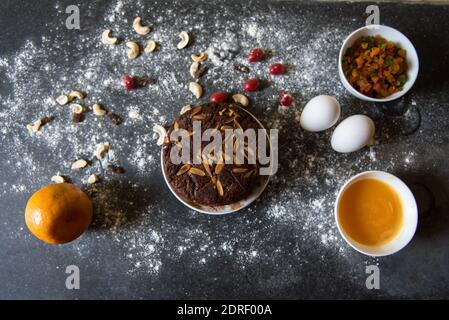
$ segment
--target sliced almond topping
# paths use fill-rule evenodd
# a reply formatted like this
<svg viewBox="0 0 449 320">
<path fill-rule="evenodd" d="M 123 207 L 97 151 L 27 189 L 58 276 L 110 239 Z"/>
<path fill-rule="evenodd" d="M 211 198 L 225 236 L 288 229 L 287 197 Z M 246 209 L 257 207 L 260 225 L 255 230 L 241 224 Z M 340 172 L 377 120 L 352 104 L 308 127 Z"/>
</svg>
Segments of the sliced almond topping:
<svg viewBox="0 0 449 320">
<path fill-rule="evenodd" d="M 243 130 L 243 128 L 242 127 L 236 119 L 234 119 L 234 125 L 238 128 Z"/>
<path fill-rule="evenodd" d="M 246 168 L 233 168 L 232 171 L 234 173 L 244 173 L 248 171 L 248 169 Z"/>
<path fill-rule="evenodd" d="M 179 123 L 175 121 L 174 125 L 174 129 L 177 130 L 180 128 Z"/>
<path fill-rule="evenodd" d="M 219 111 L 219 115 L 223 115 L 227 110 L 227 108 L 225 108 Z"/>
<path fill-rule="evenodd" d="M 199 120 L 204 120 L 206 119 L 206 115 L 204 114 L 196 114 L 198 115 L 194 115 L 192 118 L 192 119 Z"/>
<path fill-rule="evenodd" d="M 63 176 L 59 175 L 56 175 L 51 177 L 51 181 L 57 183 L 61 183 L 65 182 L 65 180 Z"/>
<path fill-rule="evenodd" d="M 187 163 L 188 164 L 184 164 L 176 174 L 176 176 L 179 176 L 187 172 L 191 167 L 191 165 Z"/>
<path fill-rule="evenodd" d="M 192 167 L 189 169 L 189 173 L 200 176 L 204 176 L 206 175 L 205 172 L 200 169 L 195 167 Z"/>
<path fill-rule="evenodd" d="M 212 176 L 212 175 L 209 164 L 208 163 L 204 158 L 202 162 L 202 163 L 205 169 L 205 170 L 210 177 Z"/>
<path fill-rule="evenodd" d="M 220 181 L 221 180 L 217 180 L 216 184 L 217 190 L 219 195 L 222 196 L 224 195 L 223 187 Z"/>
<path fill-rule="evenodd" d="M 69 101 L 69 100 L 68 96 L 64 95 L 60 95 L 60 96 L 56 98 L 56 102 L 61 105 L 64 105 L 68 103 Z"/>
<path fill-rule="evenodd" d="M 223 169 L 224 167 L 224 163 L 218 163 L 215 167 L 215 174 L 219 174 Z"/>
<path fill-rule="evenodd" d="M 185 105 L 187 106 L 183 106 L 180 112 L 180 116 L 181 115 L 190 110 L 191 110 L 191 105 Z"/>
<path fill-rule="evenodd" d="M 232 118 L 226 118 L 224 121 L 225 124 L 228 124 L 234 121 L 235 119 L 235 117 L 230 117 Z"/>
<path fill-rule="evenodd" d="M 89 184 L 93 184 L 99 181 L 99 177 L 95 174 L 92 174 L 88 177 L 87 182 Z"/>
<path fill-rule="evenodd" d="M 192 117 L 200 112 L 201 112 L 202 108 L 201 106 L 196 106 L 198 107 L 193 108 L 190 115 Z"/>
<path fill-rule="evenodd" d="M 243 175 L 244 178 L 248 178 L 252 175 L 253 171 L 252 170 L 248 172 Z"/>
<path fill-rule="evenodd" d="M 106 154 L 109 150 L 110 149 L 110 145 L 107 143 L 100 143 L 97 147 L 95 153 L 95 157 L 100 160 L 102 160 L 105 156 Z"/>
<path fill-rule="evenodd" d="M 192 53 L 191 57 L 194 62 L 203 62 L 207 60 L 208 58 L 208 57 L 207 53 L 203 52 L 197 55 L 193 54 Z"/>
<path fill-rule="evenodd" d="M 86 167 L 88 163 L 87 162 L 87 161 L 83 159 L 80 159 L 72 163 L 71 168 L 72 170 L 76 170 Z"/>
</svg>

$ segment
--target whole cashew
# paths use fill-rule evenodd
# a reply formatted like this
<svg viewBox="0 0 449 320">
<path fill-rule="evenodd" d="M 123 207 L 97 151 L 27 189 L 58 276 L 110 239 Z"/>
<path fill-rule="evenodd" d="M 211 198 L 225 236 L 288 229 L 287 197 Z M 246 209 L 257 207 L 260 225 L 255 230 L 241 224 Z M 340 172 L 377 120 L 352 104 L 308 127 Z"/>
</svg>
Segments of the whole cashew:
<svg viewBox="0 0 449 320">
<path fill-rule="evenodd" d="M 198 99 L 202 96 L 203 92 L 203 88 L 202 87 L 199 83 L 195 82 L 190 82 L 189 86 L 189 90 L 193 93 L 196 98 Z"/>
<path fill-rule="evenodd" d="M 133 27 L 136 32 L 140 35 L 144 35 L 148 34 L 151 30 L 150 27 L 146 26 L 142 26 L 141 23 L 141 17 L 136 17 L 133 22 Z"/>
<path fill-rule="evenodd" d="M 118 40 L 119 39 L 115 37 L 111 37 L 112 30 L 111 29 L 107 29 L 103 31 L 101 37 L 103 43 L 111 45 L 116 44 Z"/>
<path fill-rule="evenodd" d="M 148 40 L 145 48 L 144 49 L 145 52 L 152 52 L 156 50 L 157 46 L 158 45 L 156 41 L 152 40 Z"/>
<path fill-rule="evenodd" d="M 177 46 L 178 49 L 182 49 L 186 47 L 189 43 L 190 42 L 190 38 L 189 34 L 185 31 L 182 31 L 179 35 L 179 36 L 181 39 Z"/>
<path fill-rule="evenodd" d="M 131 42 L 127 42 L 126 45 L 129 49 L 127 55 L 129 59 L 134 59 L 138 56 L 140 52 L 140 48 L 138 44 L 138 43 L 129 41 Z"/>
</svg>

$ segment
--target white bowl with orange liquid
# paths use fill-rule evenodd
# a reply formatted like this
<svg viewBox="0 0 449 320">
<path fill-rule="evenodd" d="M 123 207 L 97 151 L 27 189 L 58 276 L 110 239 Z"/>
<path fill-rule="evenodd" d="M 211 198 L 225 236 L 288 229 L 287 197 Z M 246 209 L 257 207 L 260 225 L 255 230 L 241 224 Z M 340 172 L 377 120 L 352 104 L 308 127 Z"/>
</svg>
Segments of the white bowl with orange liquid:
<svg viewBox="0 0 449 320">
<path fill-rule="evenodd" d="M 418 213 L 416 201 L 411 191 L 403 181 L 390 173 L 379 171 L 367 171 L 354 176 L 345 183 L 338 193 L 334 209 L 337 226 L 340 233 L 348 244 L 361 253 L 371 256 L 383 256 L 392 254 L 404 248 L 414 236 L 417 227 Z"/>
</svg>

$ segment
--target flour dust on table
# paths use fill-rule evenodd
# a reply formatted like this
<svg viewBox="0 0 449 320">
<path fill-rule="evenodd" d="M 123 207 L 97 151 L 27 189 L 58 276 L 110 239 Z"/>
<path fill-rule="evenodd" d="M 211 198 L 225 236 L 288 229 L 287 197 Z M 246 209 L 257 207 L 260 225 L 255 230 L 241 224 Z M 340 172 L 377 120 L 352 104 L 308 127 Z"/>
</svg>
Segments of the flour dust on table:
<svg viewBox="0 0 449 320">
<path fill-rule="evenodd" d="M 282 23 L 284 12 L 273 10 L 269 17 L 258 11 L 243 20 L 235 18 L 234 11 L 248 9 L 243 5 L 231 5 L 215 10 L 215 15 L 225 16 L 226 21 L 203 15 L 207 3 L 199 3 L 195 9 L 168 8 L 156 11 L 141 1 L 115 1 L 97 19 L 83 19 L 81 32 L 68 32 L 62 24 L 47 24 L 48 33 L 38 39 L 28 39 L 19 50 L 0 57 L 0 74 L 4 75 L 12 93 L 2 98 L 0 141 L 10 155 L 7 165 L 16 173 L 16 180 L 0 185 L 0 194 L 18 193 L 29 194 L 50 181 L 53 175 L 61 175 L 82 186 L 90 194 L 95 206 L 94 223 L 89 232 L 77 241 L 64 247 L 85 259 L 96 259 L 96 248 L 107 242 L 120 249 L 114 252 L 127 266 L 126 274 L 146 273 L 156 277 L 168 265 L 182 261 L 186 268 L 198 270 L 222 257 L 240 269 L 252 268 L 266 262 L 302 266 L 333 257 L 345 264 L 346 258 L 370 264 L 374 259 L 357 256 L 345 245 L 334 225 L 333 204 L 338 189 L 352 174 L 369 169 L 393 170 L 409 167 L 416 155 L 410 151 L 388 159 L 379 152 L 383 146 L 379 144 L 350 155 L 338 155 L 330 148 L 330 132 L 319 134 L 304 132 L 299 125 L 299 115 L 306 101 L 319 94 L 331 94 L 339 100 L 345 116 L 362 106 L 348 96 L 339 82 L 335 58 L 342 39 L 351 31 L 349 27 L 339 29 L 332 26 L 311 26 L 299 16 L 295 22 Z M 206 51 L 210 58 L 204 63 L 208 70 L 201 80 L 205 90 L 205 98 L 214 91 L 242 92 L 243 81 L 251 76 L 269 83 L 263 91 L 249 94 L 251 104 L 249 108 L 268 128 L 279 129 L 279 171 L 272 179 L 267 190 L 256 203 L 243 211 L 226 217 L 210 217 L 185 209 L 170 195 L 162 179 L 159 160 L 161 151 L 153 136 L 152 129 L 155 124 L 168 125 L 184 105 L 196 103 L 188 89 L 190 54 Z M 86 93 L 85 106 L 101 103 L 109 112 L 119 115 L 123 120 L 122 124 L 114 125 L 105 118 L 86 113 L 84 121 L 73 124 L 69 106 L 57 105 L 55 98 L 72 90 L 80 90 Z M 143 42 L 151 38 L 160 43 L 160 50 L 143 54 L 132 61 L 127 58 L 125 45 L 108 46 L 101 43 L 100 33 L 108 27 L 121 39 Z M 156 84 L 125 92 L 118 81 L 123 74 L 154 77 Z M 271 55 L 266 61 L 250 64 L 246 61 L 247 53 L 256 46 L 270 50 Z M 278 111 L 278 95 L 282 89 L 295 96 L 295 105 L 282 113 Z M 145 37 L 136 35 L 131 26 L 134 16 L 141 16 L 153 30 Z M 54 118 L 37 133 L 30 136 L 25 125 L 43 116 Z M 187 30 L 195 37 L 193 43 L 185 49 L 177 51 L 178 33 Z M 288 66 L 287 74 L 277 77 L 270 76 L 266 69 L 277 61 Z M 31 237 L 21 225 L 11 225 L 11 237 L 31 241 Z M 108 143 L 111 148 L 103 162 L 93 158 L 95 150 L 100 143 Z M 81 157 L 93 162 L 83 170 L 71 171 L 70 164 Z M 125 174 L 116 174 L 107 170 L 108 164 L 124 167 Z M 101 180 L 98 184 L 86 185 L 86 179 L 95 172 Z M 236 62 L 250 67 L 249 75 L 232 68 Z M 294 271 L 286 270 L 286 277 L 279 280 L 287 284 Z M 57 13 L 63 18 L 65 8 L 56 3 Z M 283 234 L 292 235 L 286 249 Z M 388 131 L 379 133 L 378 139 L 386 140 Z M 373 108 L 364 111 L 381 118 Z M 82 10 L 93 15 L 88 5 L 83 5 Z"/>
</svg>

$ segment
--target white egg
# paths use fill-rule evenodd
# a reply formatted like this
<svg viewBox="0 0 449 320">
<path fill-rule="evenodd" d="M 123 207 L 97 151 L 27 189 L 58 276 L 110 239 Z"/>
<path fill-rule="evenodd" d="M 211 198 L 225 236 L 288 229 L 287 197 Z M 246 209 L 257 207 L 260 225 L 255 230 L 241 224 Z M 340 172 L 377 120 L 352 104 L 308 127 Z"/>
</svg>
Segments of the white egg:
<svg viewBox="0 0 449 320">
<path fill-rule="evenodd" d="M 333 126 L 338 120 L 340 116 L 340 105 L 338 101 L 333 97 L 325 95 L 321 95 L 315 97 L 308 102 L 304 108 L 300 118 L 300 123 L 302 128 L 308 131 L 317 132 L 325 130 Z"/>
<path fill-rule="evenodd" d="M 364 115 L 353 115 L 342 121 L 335 129 L 332 136 L 331 141 L 332 148 L 337 152 L 346 153 L 355 151 L 367 145 L 372 143 L 375 131 L 375 126 L 373 121 L 368 117 Z"/>
</svg>

